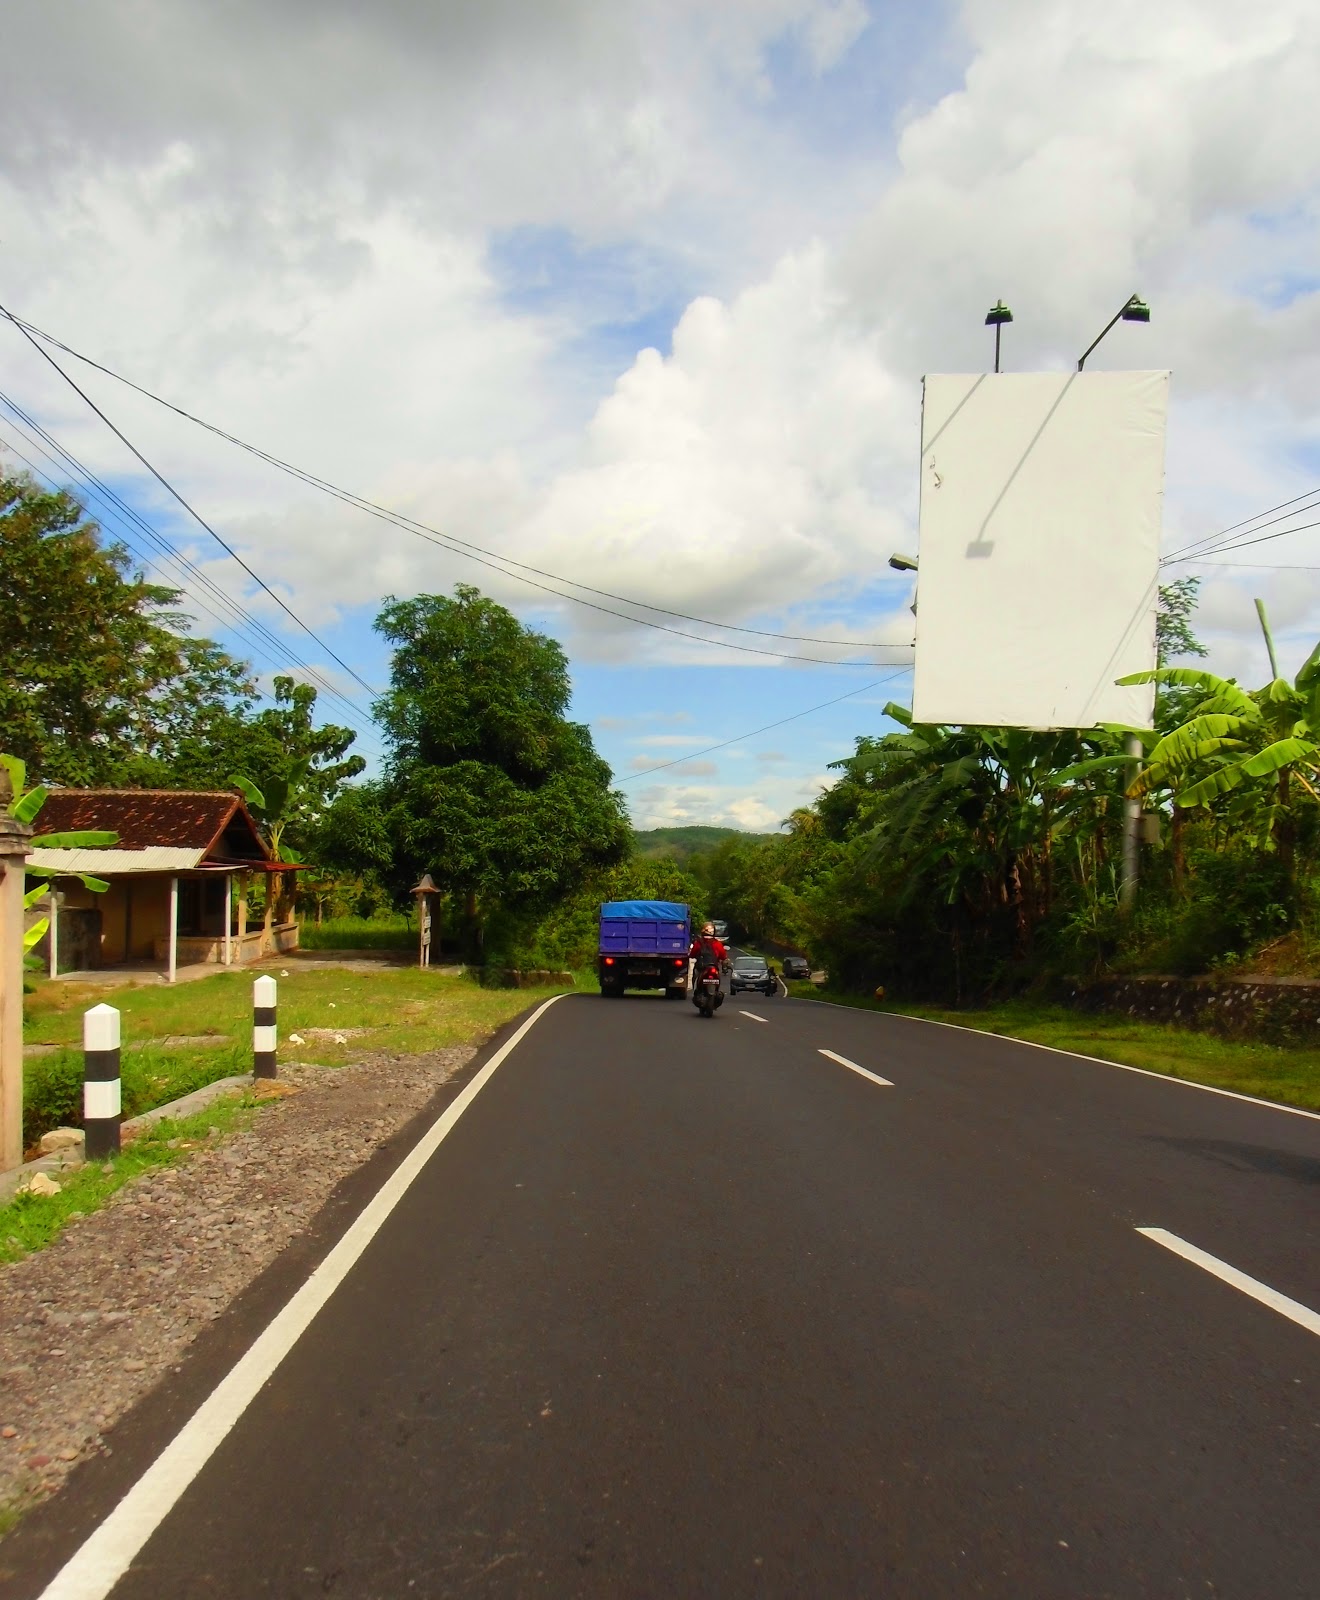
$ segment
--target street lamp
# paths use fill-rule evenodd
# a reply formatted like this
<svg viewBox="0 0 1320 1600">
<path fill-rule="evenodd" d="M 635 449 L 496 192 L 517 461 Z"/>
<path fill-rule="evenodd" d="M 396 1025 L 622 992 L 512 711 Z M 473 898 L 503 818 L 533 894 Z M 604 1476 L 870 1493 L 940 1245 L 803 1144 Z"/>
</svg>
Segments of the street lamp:
<svg viewBox="0 0 1320 1600">
<path fill-rule="evenodd" d="M 888 559 L 888 566 L 897 571 L 909 571 L 914 572 L 918 570 L 918 563 L 917 558 L 894 552 Z"/>
<path fill-rule="evenodd" d="M 1013 322 L 1013 313 L 1000 298 L 985 316 L 985 325 L 995 327 L 995 352 L 994 371 L 997 375 L 1000 371 L 1000 346 L 1002 325 Z"/>
<path fill-rule="evenodd" d="M 1077 367 L 1078 372 L 1083 370 L 1085 361 L 1107 334 L 1119 321 L 1149 323 L 1150 319 L 1150 307 L 1134 293 L 1125 303 L 1086 350 L 1078 360 Z"/>
</svg>

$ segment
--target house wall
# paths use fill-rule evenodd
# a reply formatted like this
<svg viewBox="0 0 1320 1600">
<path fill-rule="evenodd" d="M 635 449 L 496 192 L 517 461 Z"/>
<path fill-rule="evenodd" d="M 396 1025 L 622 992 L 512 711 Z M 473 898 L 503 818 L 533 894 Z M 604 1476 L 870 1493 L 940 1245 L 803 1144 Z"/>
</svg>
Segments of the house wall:
<svg viewBox="0 0 1320 1600">
<path fill-rule="evenodd" d="M 101 912 L 101 964 L 110 964 L 137 959 L 153 960 L 156 938 L 169 938 L 170 879 L 168 875 L 139 874 L 111 880 L 109 891 L 97 894 L 87 890 L 78 880 L 64 880 L 61 885 L 67 907 L 93 907 Z"/>
<path fill-rule="evenodd" d="M 133 874 L 109 880 L 110 889 L 94 894 L 73 878 L 59 882 L 66 910 L 85 908 L 97 910 L 101 918 L 100 965 L 139 960 L 165 962 L 168 953 L 171 874 Z M 193 876 L 179 874 L 179 929 L 177 949 L 179 964 L 223 959 L 224 919 L 224 878 L 212 873 Z M 260 954 L 260 920 L 250 931 L 241 956 L 237 944 L 239 883 L 235 882 L 231 913 L 231 956 L 235 963 Z M 274 928 L 266 950 L 285 951 L 298 948 L 298 929 L 293 923 Z M 194 911 L 190 928 L 189 905 Z M 201 898 L 193 905 L 194 893 Z"/>
</svg>

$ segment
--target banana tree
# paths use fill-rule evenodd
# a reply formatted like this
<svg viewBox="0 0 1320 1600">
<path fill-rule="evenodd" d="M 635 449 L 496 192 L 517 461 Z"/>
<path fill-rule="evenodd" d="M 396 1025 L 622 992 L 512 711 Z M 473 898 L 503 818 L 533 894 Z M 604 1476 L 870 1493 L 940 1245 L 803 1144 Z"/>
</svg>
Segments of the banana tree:
<svg viewBox="0 0 1320 1600">
<path fill-rule="evenodd" d="M 246 803 L 256 816 L 264 831 L 273 859 L 278 862 L 294 860 L 283 848 L 283 839 L 286 829 L 306 803 L 306 782 L 310 768 L 309 760 L 301 759 L 291 763 L 284 777 L 268 780 L 264 791 L 243 774 L 233 774 L 230 781 L 240 790 Z M 283 873 L 276 893 L 266 890 L 263 935 L 268 942 L 277 907 L 276 899 L 283 900 Z"/>
<path fill-rule="evenodd" d="M 1293 846 L 1293 800 L 1297 790 L 1320 803 L 1320 644 L 1290 683 L 1279 675 L 1259 690 L 1245 691 L 1235 682 L 1198 669 L 1171 668 L 1133 675 L 1120 683 L 1160 682 L 1195 690 L 1199 694 L 1189 719 L 1156 743 L 1128 793 L 1138 796 L 1165 787 L 1181 810 L 1204 806 L 1260 848 L 1278 849 L 1291 866 Z"/>
<path fill-rule="evenodd" d="M 26 767 L 23 761 L 11 755 L 0 753 L 0 765 L 7 774 L 12 796 L 6 808 L 7 814 L 25 825 L 31 824 L 38 815 L 49 794 L 48 787 L 39 785 L 25 791 Z M 118 843 L 118 833 L 101 830 L 79 830 L 36 835 L 30 840 L 32 847 L 51 850 L 87 848 L 110 848 Z M 90 874 L 27 864 L 25 868 L 26 876 L 44 880 L 67 876 L 77 877 L 91 892 L 106 892 L 110 887 L 109 883 Z M 49 929 L 49 918 L 42 918 L 24 932 L 23 953 L 29 953 Z M 24 895 L 24 908 L 29 909 L 50 892 L 48 882 L 40 882 Z"/>
<path fill-rule="evenodd" d="M 878 741 L 872 759 L 884 773 L 872 838 L 875 851 L 884 855 L 911 889 L 936 884 L 947 904 L 963 903 L 974 916 L 993 915 L 998 908 L 1012 912 L 1019 949 L 1026 949 L 1038 922 L 1050 913 L 1054 900 L 1054 843 L 1062 831 L 1101 840 L 1106 812 L 1105 800 L 1085 785 L 1066 781 L 1062 763 L 1097 754 L 1116 741 L 1106 732 L 1047 732 L 995 727 L 941 727 L 913 723 L 906 709 L 892 704 L 885 711 L 905 728 Z"/>
</svg>

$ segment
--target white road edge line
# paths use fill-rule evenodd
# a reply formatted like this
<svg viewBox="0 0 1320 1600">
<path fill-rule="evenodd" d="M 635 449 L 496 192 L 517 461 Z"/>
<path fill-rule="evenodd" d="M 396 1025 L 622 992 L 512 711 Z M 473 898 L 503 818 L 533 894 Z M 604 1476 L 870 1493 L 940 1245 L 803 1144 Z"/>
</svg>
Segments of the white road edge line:
<svg viewBox="0 0 1320 1600">
<path fill-rule="evenodd" d="M 740 1010 L 737 1014 L 742 1017 L 764 1024 L 767 1019 L 756 1014 Z"/>
<path fill-rule="evenodd" d="M 824 1056 L 881 1086 L 888 1087 L 895 1086 L 892 1082 L 874 1073 L 843 1056 L 824 1048 L 819 1048 L 817 1052 Z"/>
<path fill-rule="evenodd" d="M 913 1016 L 899 1012 L 884 1012 L 816 1000 L 802 999 L 796 1002 L 806 1006 L 820 1006 L 847 1011 L 854 1015 L 871 1015 L 945 1028 L 977 1035 L 983 1038 L 999 1039 L 1078 1060 L 1144 1076 L 1169 1084 L 1173 1084 L 1240 1101 L 1267 1109 L 1320 1121 L 1320 1113 L 1173 1076 L 1054 1046 L 935 1019 Z"/>
<path fill-rule="evenodd" d="M 424 1167 L 490 1078 L 548 1008 L 563 996 L 557 995 L 544 1002 L 501 1047 L 430 1128 L 351 1225 L 342 1238 L 151 1465 L 42 1592 L 39 1600 L 104 1600 L 328 1300 L 348 1274 Z"/>
<path fill-rule="evenodd" d="M 1320 1337 L 1320 1314 L 1233 1267 L 1162 1228 L 1137 1227 L 1136 1231 L 1199 1267 L 1316 1335 Z"/>
</svg>

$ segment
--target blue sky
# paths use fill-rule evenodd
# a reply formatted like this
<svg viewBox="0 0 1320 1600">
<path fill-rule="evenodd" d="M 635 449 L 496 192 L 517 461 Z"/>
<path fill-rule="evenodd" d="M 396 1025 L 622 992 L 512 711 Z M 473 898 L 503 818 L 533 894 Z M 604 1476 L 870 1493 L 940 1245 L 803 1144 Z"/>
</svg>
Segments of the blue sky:
<svg viewBox="0 0 1320 1600">
<path fill-rule="evenodd" d="M 243 438 L 454 537 L 614 595 L 725 624 L 832 640 L 781 646 L 835 663 L 809 666 L 700 645 L 547 596 L 318 495 L 92 373 L 86 388 L 264 577 L 368 683 L 383 683 L 388 663 L 371 624 L 383 597 L 476 584 L 561 641 L 573 667 L 574 707 L 627 787 L 640 824 L 680 820 L 774 827 L 909 687 L 906 677 L 665 773 L 634 777 L 639 763 L 717 744 L 895 671 L 843 664 L 861 639 L 896 661 L 912 635 L 911 583 L 885 566 L 890 551 L 914 549 L 920 383 L 924 372 L 980 370 L 990 357 L 983 312 L 1002 294 L 1016 311 L 1005 354 L 1015 368 L 1065 366 L 1134 288 L 1153 305 L 1150 328 L 1119 332 L 1090 362 L 1174 369 L 1165 517 L 1170 548 L 1320 484 L 1320 294 L 1313 266 L 1320 243 L 1320 47 L 1304 0 L 1172 0 L 1162 9 L 1116 0 L 1102 18 L 1083 0 L 894 3 L 877 0 L 673 0 L 501 0 L 484 7 L 397 0 L 332 17 L 273 3 L 237 21 L 198 0 L 111 0 L 68 27 L 63 5 L 18 0 L 0 78 L 0 195 L 7 302 L 39 325 Z M 0 329 L 5 388 L 307 660 L 316 656 L 9 329 Z M 1314 636 L 1320 543 L 1305 530 L 1243 557 L 1276 566 L 1205 568 L 1200 624 L 1218 668 L 1252 677 L 1264 669 L 1252 598 L 1265 597 L 1285 654 L 1304 654 Z M 18 65 L 59 52 L 61 74 L 37 80 Z M 286 73 L 288 28 L 298 28 L 303 70 Z M 774 649 L 776 640 L 728 631 L 726 639 Z"/>
</svg>

